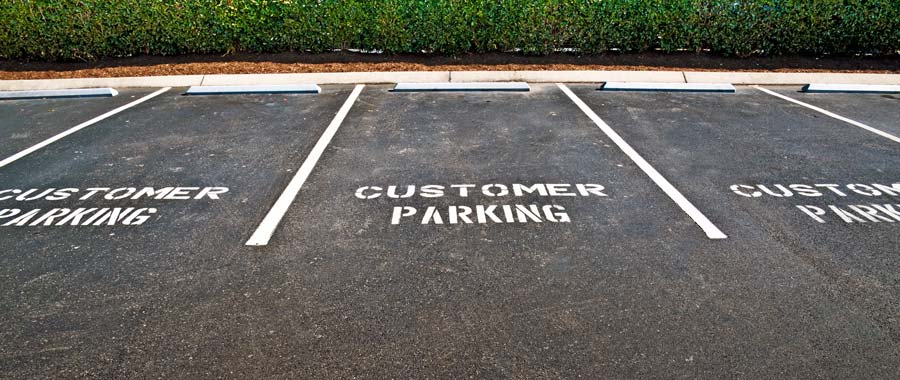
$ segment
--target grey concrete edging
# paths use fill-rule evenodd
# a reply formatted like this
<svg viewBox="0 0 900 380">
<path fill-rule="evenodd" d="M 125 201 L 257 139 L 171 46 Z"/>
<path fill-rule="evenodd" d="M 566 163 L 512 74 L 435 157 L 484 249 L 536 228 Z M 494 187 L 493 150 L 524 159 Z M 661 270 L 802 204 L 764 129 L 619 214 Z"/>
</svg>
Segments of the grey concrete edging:
<svg viewBox="0 0 900 380">
<path fill-rule="evenodd" d="M 695 83 L 675 82 L 665 83 L 643 82 L 606 82 L 599 88 L 604 91 L 636 91 L 659 92 L 714 92 L 732 93 L 736 90 L 731 83 Z"/>
<path fill-rule="evenodd" d="M 451 82 L 480 82 L 503 81 L 516 81 L 536 83 L 574 82 L 604 82 L 608 81 L 631 82 L 684 82 L 684 75 L 679 71 L 586 71 L 455 71 L 449 73 Z"/>
<path fill-rule="evenodd" d="M 395 92 L 463 92 L 472 91 L 477 92 L 481 91 L 488 92 L 492 91 L 519 92 L 526 92 L 530 91 L 530 86 L 525 82 L 445 82 L 413 83 L 405 82 L 403 83 L 398 83 L 392 91 Z"/>
<path fill-rule="evenodd" d="M 172 87 L 243 85 L 272 85 L 305 83 L 328 84 L 366 84 L 416 82 L 504 82 L 515 81 L 537 83 L 570 82 L 592 83 L 612 81 L 621 82 L 668 82 L 699 83 L 722 82 L 736 84 L 766 84 L 803 85 L 811 83 L 900 85 L 900 74 L 812 73 L 742 72 L 627 71 L 586 71 L 462 71 L 382 72 L 310 73 L 273 74 L 199 75 L 107 78 L 87 78 L 32 80 L 0 80 L 0 91 L 39 90 L 108 87 L 120 88 L 135 87 Z"/>
<path fill-rule="evenodd" d="M 48 90 L 103 87 L 119 88 L 132 87 L 186 87 L 200 85 L 203 79 L 203 75 L 186 75 L 182 76 L 163 76 L 141 77 L 95 78 L 52 79 L 32 80 L 0 80 L 0 90 L 8 91 L 21 90 Z"/>
<path fill-rule="evenodd" d="M 45 98 L 66 98 L 89 97 L 112 97 L 118 95 L 118 90 L 108 88 L 91 88 L 75 89 L 53 90 L 36 90 L 14 91 L 0 91 L 0 100 L 34 99 Z"/>
<path fill-rule="evenodd" d="M 864 93 L 889 94 L 900 93 L 900 85 L 879 85 L 857 84 L 831 84 L 811 83 L 802 88 L 802 92 L 815 93 Z"/>
<path fill-rule="evenodd" d="M 449 82 L 450 76 L 448 71 L 427 71 L 425 72 L 357 72 L 335 73 L 300 73 L 278 74 L 246 74 L 224 75 L 205 75 L 201 84 L 207 86 L 215 85 L 219 86 L 228 85 L 269 85 L 303 83 L 330 84 L 369 84 L 411 82 L 415 83 L 428 82 Z"/>
<path fill-rule="evenodd" d="M 739 72 L 684 72 L 685 79 L 688 83 L 701 82 L 726 82 L 734 84 L 802 85 L 812 83 L 853 84 L 900 84 L 900 74 L 840 73 L 789 73 Z"/>
<path fill-rule="evenodd" d="M 297 84 L 295 85 L 257 85 L 203 86 L 192 86 L 185 91 L 184 95 L 223 95 L 246 94 L 295 94 L 299 93 L 310 94 L 316 94 L 321 93 L 321 88 L 315 84 Z"/>
</svg>

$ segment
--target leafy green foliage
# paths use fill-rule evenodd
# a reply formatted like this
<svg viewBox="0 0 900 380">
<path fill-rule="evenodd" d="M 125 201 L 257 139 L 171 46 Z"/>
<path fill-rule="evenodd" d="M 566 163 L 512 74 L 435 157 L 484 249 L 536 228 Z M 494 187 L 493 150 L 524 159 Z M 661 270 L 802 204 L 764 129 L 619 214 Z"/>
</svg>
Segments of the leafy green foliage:
<svg viewBox="0 0 900 380">
<path fill-rule="evenodd" d="M 380 50 L 391 53 L 437 53 L 452 54 L 503 51 L 518 51 L 528 54 L 545 54 L 561 49 L 573 49 L 585 53 L 643 51 L 652 49 L 697 51 L 707 49 L 720 54 L 742 56 L 761 54 L 897 54 L 900 49 L 900 1 L 894 0 L 6 0 L 0 1 L 0 58 L 44 60 L 87 60 L 143 54 L 160 54 L 305 51 L 320 52 L 341 49 Z"/>
</svg>

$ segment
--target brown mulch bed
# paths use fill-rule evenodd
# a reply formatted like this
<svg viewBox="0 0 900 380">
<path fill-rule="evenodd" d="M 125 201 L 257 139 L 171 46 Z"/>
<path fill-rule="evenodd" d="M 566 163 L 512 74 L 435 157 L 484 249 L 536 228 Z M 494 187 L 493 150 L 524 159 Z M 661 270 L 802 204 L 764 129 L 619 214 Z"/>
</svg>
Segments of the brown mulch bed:
<svg viewBox="0 0 900 380">
<path fill-rule="evenodd" d="M 900 56 L 880 57 L 817 57 L 799 56 L 732 58 L 699 53 L 684 53 L 670 54 L 656 53 L 588 55 L 556 54 L 545 56 L 527 56 L 512 54 L 482 54 L 453 57 L 444 56 L 372 54 L 338 52 L 318 54 L 282 53 L 276 54 L 190 55 L 169 57 L 149 56 L 109 59 L 92 62 L 77 62 L 61 63 L 0 61 L 0 79 L 35 79 L 209 74 L 340 72 L 397 71 L 448 71 L 495 70 L 644 70 L 820 72 L 883 73 L 900 73 Z"/>
</svg>

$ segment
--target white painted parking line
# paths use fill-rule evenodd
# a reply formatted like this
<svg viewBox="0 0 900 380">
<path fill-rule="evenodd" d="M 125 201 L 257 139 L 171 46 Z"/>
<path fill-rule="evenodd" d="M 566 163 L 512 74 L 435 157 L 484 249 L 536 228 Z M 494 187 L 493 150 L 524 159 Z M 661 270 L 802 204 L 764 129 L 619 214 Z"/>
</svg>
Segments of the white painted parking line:
<svg viewBox="0 0 900 380">
<path fill-rule="evenodd" d="M 312 84 L 296 84 L 294 85 L 258 85 L 236 86 L 191 86 L 185 93 L 185 95 L 224 95 L 247 94 L 315 94 L 321 93 L 321 89 L 318 85 Z"/>
<path fill-rule="evenodd" d="M 558 83 L 557 85 L 591 120 L 657 185 L 662 190 L 703 230 L 709 239 L 727 239 L 726 235 L 717 227 L 654 168 L 615 131 L 607 124 L 586 104 L 564 84 Z"/>
<path fill-rule="evenodd" d="M 734 93 L 735 89 L 732 84 L 728 83 L 660 83 L 638 82 L 606 82 L 601 86 L 600 90 L 607 91 L 634 91 L 657 92 L 721 92 Z"/>
<path fill-rule="evenodd" d="M 47 98 L 66 98 L 89 97 L 110 97 L 118 95 L 117 90 L 110 88 L 89 88 L 87 89 L 72 89 L 50 90 L 20 91 L 4 91 L 0 92 L 0 100 L 38 99 Z"/>
<path fill-rule="evenodd" d="M 816 106 L 797 100 L 759 86 L 752 86 L 763 92 L 782 99 L 802 106 L 836 119 L 850 124 L 889 139 L 900 144 L 900 138 L 888 133 L 872 127 L 826 110 Z"/>
<path fill-rule="evenodd" d="M 530 91 L 530 86 L 524 82 L 439 82 L 437 83 L 398 83 L 393 90 L 395 92 L 453 92 L 470 91 L 474 92 L 483 91 L 497 91 L 526 92 Z"/>
<path fill-rule="evenodd" d="M 263 246 L 267 245 L 284 216 L 317 163 L 349 112 L 365 85 L 357 85 L 324 132 L 303 163 L 300 168 L 264 218 L 246 244 L 248 246 Z"/>
<path fill-rule="evenodd" d="M 78 125 L 39 143 L 12 156 L 0 161 L 0 168 L 4 167 L 15 161 L 70 135 L 96 123 L 106 119 L 153 98 L 171 89 L 170 87 L 165 87 L 130 103 L 117 108 Z"/>
<path fill-rule="evenodd" d="M 900 93 L 900 85 L 877 85 L 855 84 L 818 84 L 812 83 L 803 87 L 802 91 L 809 93 L 857 93 L 880 94 Z"/>
</svg>

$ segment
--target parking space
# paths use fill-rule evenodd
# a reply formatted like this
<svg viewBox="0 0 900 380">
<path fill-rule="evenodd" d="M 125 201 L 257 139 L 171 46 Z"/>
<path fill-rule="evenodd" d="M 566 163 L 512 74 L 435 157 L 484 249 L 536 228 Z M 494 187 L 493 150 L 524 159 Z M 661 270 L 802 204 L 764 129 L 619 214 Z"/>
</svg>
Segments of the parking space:
<svg viewBox="0 0 900 380">
<path fill-rule="evenodd" d="M 28 99 L 24 100 L 0 100 L 0 142 L 0 161 L 10 156 L 88 120 L 135 100 L 151 92 L 147 90 L 123 90 L 116 97 L 95 98 Z"/>
<path fill-rule="evenodd" d="M 584 86 L 577 91 L 608 123 L 618 127 L 623 136 L 641 149 L 650 162 L 658 164 L 675 185 L 703 205 L 701 209 L 719 223 L 726 232 L 739 232 L 741 220 L 732 215 L 743 207 L 757 206 L 761 212 L 752 216 L 769 224 L 810 226 L 809 222 L 821 229 L 838 228 L 844 229 L 897 228 L 889 222 L 878 217 L 879 223 L 864 217 L 869 226 L 848 215 L 855 223 L 848 223 L 841 216 L 846 214 L 832 211 L 814 218 L 795 206 L 809 203 L 822 206 L 859 201 L 891 203 L 897 191 L 892 189 L 897 173 L 896 142 L 750 88 L 742 88 L 734 95 L 647 93 L 610 93 L 593 91 L 592 87 Z M 723 207 L 716 200 L 729 199 L 732 207 Z M 773 205 L 789 205 L 787 210 Z"/>
<path fill-rule="evenodd" d="M 271 258 L 264 294 L 279 294 L 277 304 L 301 314 L 252 313 L 261 326 L 284 326 L 297 319 L 317 321 L 315 331 L 295 331 L 272 359 L 276 366 L 290 365 L 277 357 L 290 352 L 304 351 L 304 361 L 351 368 L 353 373 L 375 373 L 383 376 L 402 369 L 391 365 L 416 356 L 431 361 L 450 354 L 455 362 L 442 361 L 446 374 L 467 372 L 481 363 L 495 372 L 518 360 L 509 370 L 527 373 L 541 367 L 572 375 L 598 364 L 589 359 L 595 349 L 618 361 L 639 351 L 658 352 L 672 347 L 647 340 L 651 332 L 641 327 L 619 336 L 608 321 L 630 319 L 638 314 L 656 315 L 649 324 L 677 328 L 675 321 L 665 321 L 675 300 L 685 295 L 684 281 L 692 282 L 683 269 L 693 253 L 684 245 L 709 238 L 554 85 L 532 85 L 531 93 L 388 93 L 389 87 L 369 87 L 362 95 L 265 251 Z M 608 352 L 607 346 L 637 344 L 641 349 Z M 428 367 L 412 366 L 412 373 L 429 374 Z"/>
<path fill-rule="evenodd" d="M 532 84 L 528 92 L 391 92 L 392 86 L 323 86 L 321 94 L 183 96 L 184 89 L 173 89 L 0 167 L 0 305 L 2 372 L 16 378 L 64 376 L 114 377 L 238 377 L 329 378 L 367 377 L 660 378 L 740 378 L 893 377 L 900 352 L 900 256 L 900 143 L 750 87 L 738 87 L 735 93 L 600 92 L 597 85 Z M 0 102 L 0 131 L 16 134 L 17 143 L 0 152 L 10 156 L 46 138 L 60 120 L 64 129 L 156 90 L 122 91 L 118 98 Z M 896 99 L 880 95 L 799 94 L 797 88 L 773 87 L 774 91 L 895 133 Z"/>
<path fill-rule="evenodd" d="M 835 276 L 837 269 L 866 269 L 852 263 L 820 265 L 808 261 L 829 259 L 786 239 L 798 229 L 810 235 L 806 214 L 744 199 L 730 190 L 732 184 L 761 183 L 796 166 L 785 159 L 794 153 L 807 170 L 815 165 L 804 161 L 834 141 L 822 138 L 810 147 L 787 141 L 796 134 L 779 130 L 809 127 L 815 117 L 756 90 L 741 89 L 738 96 L 622 94 L 610 101 L 593 86 L 575 86 L 579 94 L 658 169 L 732 237 L 726 241 L 711 240 L 603 133 L 554 86 L 534 86 L 531 94 L 387 94 L 384 88 L 369 88 L 351 113 L 291 210 L 268 250 L 276 264 L 265 273 L 274 281 L 265 293 L 304 294 L 280 299 L 292 310 L 304 310 L 303 319 L 318 321 L 315 334 L 297 333 L 283 352 L 306 351 L 304 358 L 330 366 L 351 366 L 353 373 L 394 373 L 402 368 L 382 366 L 416 356 L 432 360 L 449 354 L 458 363 L 442 363 L 450 373 L 466 373 L 466 368 L 485 366 L 497 370 L 518 358 L 529 365 L 513 366 L 519 372 L 549 367 L 566 377 L 604 370 L 588 357 L 598 355 L 610 363 L 646 358 L 639 363 L 615 368 L 628 372 L 728 375 L 747 371 L 763 376 L 785 373 L 797 376 L 821 373 L 821 360 L 798 365 L 794 358 L 843 356 L 871 364 L 889 362 L 897 353 L 890 310 L 877 309 L 897 293 L 880 288 L 862 289 Z M 605 197 L 490 196 L 503 184 L 603 184 Z M 828 120 L 832 139 L 845 135 L 844 145 L 875 145 L 880 150 L 864 153 L 861 159 L 882 160 L 879 169 L 891 171 L 890 146 L 855 129 Z M 502 207 L 509 205 L 562 205 L 569 221 L 505 221 Z M 859 167 L 858 181 L 874 181 L 876 176 L 861 163 L 844 163 L 840 152 L 820 155 L 835 174 Z M 832 373 L 885 375 L 883 365 L 831 367 Z M 289 324 L 296 316 L 259 312 L 257 322 L 271 327 Z M 887 257 L 897 243 L 886 228 L 873 233 L 885 239 L 877 248 Z M 477 218 L 478 207 L 496 206 L 496 217 Z M 726 131 L 703 119 L 712 115 L 730 123 Z M 897 265 L 889 259 L 878 269 L 883 276 Z M 826 174 L 802 173 L 809 182 Z M 828 255 L 843 252 L 826 242 Z M 470 222 L 457 216 L 471 209 Z M 668 148 L 678 151 L 672 156 L 658 154 Z M 464 198 L 458 193 L 464 185 L 471 193 Z M 348 357 L 360 358 L 351 364 L 342 363 Z M 771 152 L 757 147 L 775 145 Z"/>
<path fill-rule="evenodd" d="M 875 94 L 853 93 L 801 93 L 797 87 L 783 87 L 774 89 L 779 93 L 827 110 L 896 136 L 900 136 L 900 94 Z"/>
<path fill-rule="evenodd" d="M 283 231 L 277 234 L 273 246 L 292 246 L 309 243 L 301 234 L 353 239 L 363 230 L 366 237 L 415 246 L 438 236 L 467 246 L 474 243 L 467 238 L 475 231 L 492 231 L 518 241 L 525 236 L 546 235 L 557 236 L 552 244 L 559 244 L 574 224 L 591 231 L 609 230 L 608 235 L 656 233 L 667 234 L 673 228 L 699 239 L 705 238 L 686 215 L 682 214 L 622 152 L 552 85 L 534 86 L 530 93 L 389 93 L 386 87 L 371 87 L 364 92 L 294 205 L 300 210 L 290 213 Z M 586 236 L 569 236 L 574 241 L 586 240 Z M 603 239 L 605 234 L 595 234 L 592 239 Z M 407 242 L 398 241 L 397 237 L 411 237 Z M 653 203 L 653 210 L 639 206 Z M 667 222 L 657 223 L 660 216 Z"/>
<path fill-rule="evenodd" d="M 296 162 L 303 159 L 348 94 L 349 88 L 329 87 L 319 95 L 253 95 L 206 97 L 182 97 L 183 89 L 174 89 L 116 116 L 86 128 L 13 163 L 0 170 L 2 222 L 0 272 L 3 306 L 3 340 L 7 366 L 25 369 L 38 363 L 53 363 L 86 370 L 102 367 L 102 357 L 116 354 L 129 339 L 141 339 L 140 331 L 145 321 L 187 306 L 221 291 L 220 274 L 230 267 L 240 268 L 232 276 L 243 276 L 246 257 L 236 257 L 232 247 L 239 247 L 294 172 Z M 48 356 L 45 349 L 59 349 Z"/>
<path fill-rule="evenodd" d="M 834 292 L 821 302 L 833 304 L 848 302 L 865 311 L 860 317 L 872 323 L 871 342 L 861 341 L 861 349 L 897 340 L 900 327 L 896 321 L 900 258 L 895 254 L 900 246 L 899 192 L 900 158 L 896 142 L 749 87 L 741 88 L 733 95 L 646 93 L 605 93 L 584 85 L 577 91 L 611 125 L 618 126 L 625 138 L 638 146 L 650 162 L 659 165 L 663 173 L 730 236 L 730 243 L 739 247 L 741 254 L 753 258 L 756 266 L 775 261 L 779 264 L 770 270 L 785 271 L 782 267 L 793 264 L 807 266 L 819 275 L 817 287 Z M 866 97 L 843 97 L 847 108 L 878 110 Z M 775 88 L 781 93 L 790 93 L 790 88 Z M 802 303 L 797 292 L 798 299 L 789 302 L 795 306 Z M 891 343 L 889 351 L 896 353 L 896 346 Z"/>
</svg>

